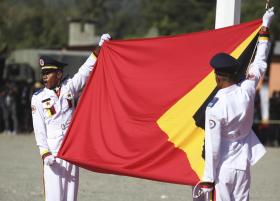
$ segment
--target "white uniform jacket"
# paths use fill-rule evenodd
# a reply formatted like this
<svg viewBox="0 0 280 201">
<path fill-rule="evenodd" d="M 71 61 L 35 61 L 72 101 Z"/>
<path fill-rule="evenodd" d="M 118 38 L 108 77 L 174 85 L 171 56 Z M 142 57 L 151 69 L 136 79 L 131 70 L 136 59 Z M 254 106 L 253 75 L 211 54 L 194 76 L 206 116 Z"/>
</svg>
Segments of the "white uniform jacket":
<svg viewBox="0 0 280 201">
<path fill-rule="evenodd" d="M 261 77 L 265 72 L 267 65 L 266 61 L 269 48 L 269 41 L 259 41 L 256 55 L 253 63 L 250 65 L 248 74 L 246 79 L 240 83 L 219 90 L 207 107 L 206 111 L 205 128 L 205 167 L 203 180 L 214 182 L 217 177 L 216 173 L 218 169 L 224 167 L 245 170 L 248 164 L 254 165 L 264 154 L 265 150 L 252 129 L 254 110 L 254 102 L 256 87 Z"/>
<path fill-rule="evenodd" d="M 31 103 L 32 107 L 33 126 L 37 145 L 39 148 L 41 156 L 45 153 L 50 152 L 54 155 L 57 154 L 63 139 L 71 120 L 74 109 L 74 100 L 78 95 L 83 86 L 85 85 L 86 81 L 90 74 L 96 61 L 96 57 L 92 54 L 80 68 L 79 71 L 70 79 L 66 80 L 61 83 L 60 94 L 58 98 L 54 91 L 46 88 L 42 89 L 37 92 L 33 94 Z"/>
</svg>

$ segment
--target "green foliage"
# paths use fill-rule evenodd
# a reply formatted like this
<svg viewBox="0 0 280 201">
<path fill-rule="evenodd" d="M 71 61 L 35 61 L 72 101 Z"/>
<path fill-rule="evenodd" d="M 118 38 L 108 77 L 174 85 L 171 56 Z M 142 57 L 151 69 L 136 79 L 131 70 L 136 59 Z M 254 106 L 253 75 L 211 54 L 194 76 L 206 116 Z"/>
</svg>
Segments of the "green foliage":
<svg viewBox="0 0 280 201">
<path fill-rule="evenodd" d="M 256 19 L 261 19 L 265 11 L 266 0 L 261 1 L 249 0 L 244 0 L 242 1 L 241 16 L 241 22 L 244 22 Z M 270 3 L 275 9 L 276 14 L 273 20 L 273 22 L 271 28 L 272 35 L 274 39 L 275 40 L 279 40 L 280 34 L 279 14 L 280 2 L 279 0 L 270 0 Z"/>
<path fill-rule="evenodd" d="M 49 48 L 60 47 L 67 43 L 67 22 L 67 17 L 61 17 L 61 12 L 59 7 L 51 9 L 48 9 L 41 1 L 33 0 L 17 1 L 5 0 L 1 2 L 0 10 L 1 14 L 0 19 L 1 24 L 0 41 L 2 44 L 6 43 L 10 49 L 35 47 L 33 48 Z"/>
<path fill-rule="evenodd" d="M 148 0 L 142 0 L 142 7 L 144 16 L 147 20 L 150 26 L 154 26 L 158 28 L 161 34 L 165 35 L 183 33 L 196 31 L 206 29 L 213 27 L 209 24 L 214 21 L 213 17 L 209 22 L 209 16 L 215 16 L 211 13 L 213 13 L 215 9 L 215 1 L 211 1 L 179 0 L 172 1 L 168 0 L 156 0 L 152 1 Z"/>
<path fill-rule="evenodd" d="M 159 31 L 159 35 L 165 35 L 186 33 L 214 28 L 216 0 L 116 0 L 17 0 L 0 0 L 0 47 L 7 45 L 10 50 L 18 48 L 58 48 L 67 46 L 68 36 L 68 25 L 69 19 L 91 20 L 96 23 L 97 34 L 108 32 L 116 39 L 126 38 L 143 37 L 151 27 L 156 27 Z M 241 18 L 243 22 L 256 19 L 261 18 L 264 12 L 265 1 L 246 0 L 242 0 L 242 13 Z M 280 26 L 278 17 L 277 15 L 272 26 L 275 39 L 278 39 L 280 35 Z M 280 0 L 270 0 L 276 9 L 280 7 Z"/>
</svg>

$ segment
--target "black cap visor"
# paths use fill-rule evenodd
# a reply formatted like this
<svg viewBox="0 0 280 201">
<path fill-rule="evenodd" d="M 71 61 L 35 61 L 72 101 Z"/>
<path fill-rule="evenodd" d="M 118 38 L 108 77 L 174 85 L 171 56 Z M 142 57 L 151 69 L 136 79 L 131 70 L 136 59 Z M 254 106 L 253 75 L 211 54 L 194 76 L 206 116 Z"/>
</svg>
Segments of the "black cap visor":
<svg viewBox="0 0 280 201">
<path fill-rule="evenodd" d="M 60 69 L 42 69 L 41 72 L 42 75 L 46 75 L 52 73 L 52 72 L 63 71 Z"/>
</svg>

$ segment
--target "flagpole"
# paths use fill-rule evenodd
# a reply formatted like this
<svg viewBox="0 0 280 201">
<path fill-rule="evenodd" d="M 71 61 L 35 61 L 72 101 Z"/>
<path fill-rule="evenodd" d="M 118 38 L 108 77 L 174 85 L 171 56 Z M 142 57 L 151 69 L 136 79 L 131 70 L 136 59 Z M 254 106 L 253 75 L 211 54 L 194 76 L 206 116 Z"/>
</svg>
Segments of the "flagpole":
<svg viewBox="0 0 280 201">
<path fill-rule="evenodd" d="M 241 0 L 217 0 L 216 5 L 216 12 L 215 29 L 216 29 L 233 25 L 238 24 L 240 23 L 241 7 Z"/>
</svg>

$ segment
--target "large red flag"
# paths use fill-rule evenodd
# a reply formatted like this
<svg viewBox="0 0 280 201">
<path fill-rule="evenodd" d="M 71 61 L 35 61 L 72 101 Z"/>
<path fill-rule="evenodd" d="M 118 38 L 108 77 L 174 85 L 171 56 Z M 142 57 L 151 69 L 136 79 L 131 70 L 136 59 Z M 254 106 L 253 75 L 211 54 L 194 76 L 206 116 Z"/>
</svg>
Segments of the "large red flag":
<svg viewBox="0 0 280 201">
<path fill-rule="evenodd" d="M 204 164 L 202 154 L 204 135 L 203 125 L 205 104 L 216 86 L 213 73 L 208 63 L 212 56 L 218 52 L 226 52 L 239 59 L 245 64 L 252 52 L 261 21 L 259 20 L 216 30 L 174 36 L 145 39 L 110 41 L 105 43 L 101 50 L 95 70 L 91 75 L 81 98 L 66 137 L 58 154 L 59 157 L 92 171 L 125 175 L 161 181 L 193 185 L 199 180 L 202 175 Z"/>
</svg>

